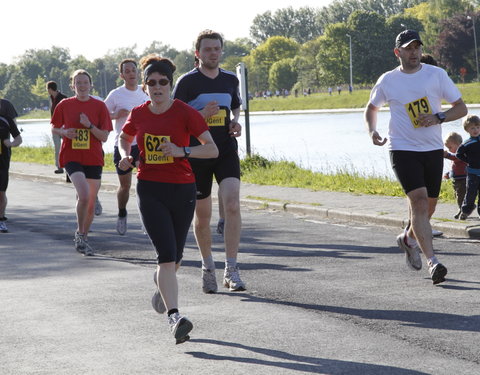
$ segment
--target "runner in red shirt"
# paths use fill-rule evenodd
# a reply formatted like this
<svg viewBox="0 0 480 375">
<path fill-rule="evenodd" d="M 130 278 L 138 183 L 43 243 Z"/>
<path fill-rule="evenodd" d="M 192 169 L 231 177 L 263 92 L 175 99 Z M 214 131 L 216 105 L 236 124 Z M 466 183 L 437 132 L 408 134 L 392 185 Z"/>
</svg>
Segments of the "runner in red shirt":
<svg viewBox="0 0 480 375">
<path fill-rule="evenodd" d="M 157 254 L 157 267 L 154 278 L 158 287 L 152 299 L 153 308 L 160 313 L 167 311 L 167 318 L 171 331 L 178 343 L 188 340 L 193 324 L 178 312 L 178 286 L 176 274 L 183 256 L 183 250 L 194 212 L 196 200 L 196 190 L 195 179 L 188 158 L 217 158 L 218 150 L 212 138 L 205 121 L 198 111 L 181 101 L 172 99 L 170 94 L 175 66 L 170 60 L 156 56 L 146 56 L 140 61 L 143 71 L 143 86 L 151 100 L 132 110 L 122 129 L 119 141 L 119 151 L 122 158 L 119 163 L 119 168 L 126 170 L 133 167 L 133 158 L 130 154 L 132 142 L 135 136 L 140 152 L 140 161 L 137 177 L 137 199 L 143 225 L 151 240 Z M 189 148 L 190 136 L 197 138 L 200 144 Z"/>
<path fill-rule="evenodd" d="M 77 228 L 74 239 L 76 250 L 85 255 L 93 255 L 93 250 L 88 243 L 87 237 L 94 215 L 94 209 L 96 197 L 101 184 L 101 178 L 104 162 L 102 146 L 102 142 L 107 141 L 109 132 L 113 130 L 109 113 L 105 103 L 90 96 L 90 90 L 92 86 L 91 76 L 84 70 L 76 70 L 71 77 L 71 84 L 76 96 L 62 100 L 56 107 L 51 121 L 53 133 L 62 136 L 63 140 L 59 158 L 60 167 L 65 168 L 77 192 L 77 203 L 76 207 L 77 223 Z"/>
</svg>

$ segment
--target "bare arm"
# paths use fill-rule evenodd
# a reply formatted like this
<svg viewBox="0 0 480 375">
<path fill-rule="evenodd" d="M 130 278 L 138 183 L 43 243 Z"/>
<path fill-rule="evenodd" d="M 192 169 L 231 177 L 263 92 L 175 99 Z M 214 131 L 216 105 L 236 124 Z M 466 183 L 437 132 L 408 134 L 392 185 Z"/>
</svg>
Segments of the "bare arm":
<svg viewBox="0 0 480 375">
<path fill-rule="evenodd" d="M 366 107 L 364 114 L 365 123 L 366 123 L 369 135 L 374 145 L 383 146 L 386 142 L 388 138 L 382 138 L 376 130 L 377 126 L 377 116 L 379 108 L 370 103 Z"/>
<path fill-rule="evenodd" d="M 122 131 L 119 136 L 118 146 L 120 155 L 121 155 L 121 159 L 119 162 L 118 167 L 123 170 L 127 170 L 130 168 L 134 168 L 133 161 L 133 157 L 130 155 L 131 151 L 131 143 L 133 142 L 134 136 L 127 134 Z"/>
<path fill-rule="evenodd" d="M 453 103 L 451 103 L 452 107 L 444 112 L 446 116 L 445 122 L 454 121 L 465 116 L 468 111 L 466 105 L 461 98 Z M 436 114 L 420 114 L 418 118 L 420 125 L 426 127 L 434 125 L 440 124 L 440 121 Z"/>
<path fill-rule="evenodd" d="M 11 139 L 5 139 L 3 143 L 4 143 L 5 146 L 10 147 L 16 147 L 20 146 L 20 145 L 23 141 L 21 136 L 20 134 L 12 139 L 14 140 L 12 141 L 9 140 Z"/>
<path fill-rule="evenodd" d="M 232 113 L 234 117 L 231 121 L 229 125 L 229 134 L 233 137 L 237 137 L 241 136 L 241 132 L 242 128 L 238 121 L 240 116 L 240 108 L 232 109 Z"/>
<path fill-rule="evenodd" d="M 80 117 L 80 122 L 85 128 L 90 129 L 91 133 L 99 140 L 102 142 L 106 142 L 108 139 L 109 131 L 100 129 L 96 126 L 91 123 L 88 117 L 88 116 L 81 112 Z"/>
<path fill-rule="evenodd" d="M 200 141 L 201 145 L 195 146 L 190 147 L 191 152 L 190 157 L 203 159 L 208 158 L 214 158 L 218 157 L 218 150 L 216 145 L 213 140 L 209 131 L 206 131 L 196 138 Z M 162 143 L 160 147 L 164 155 L 168 156 L 179 157 L 179 158 L 184 157 L 185 153 L 183 147 L 178 146 L 173 143 L 166 141 L 168 142 Z"/>
</svg>

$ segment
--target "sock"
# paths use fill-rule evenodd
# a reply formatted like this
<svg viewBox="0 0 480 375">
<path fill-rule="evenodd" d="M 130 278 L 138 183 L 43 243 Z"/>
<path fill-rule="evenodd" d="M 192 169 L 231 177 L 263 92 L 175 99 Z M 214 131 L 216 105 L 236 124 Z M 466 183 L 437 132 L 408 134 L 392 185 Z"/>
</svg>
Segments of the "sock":
<svg viewBox="0 0 480 375">
<path fill-rule="evenodd" d="M 408 237 L 408 232 L 406 228 L 404 232 L 405 234 L 405 241 L 407 245 L 408 246 L 412 248 L 415 247 L 419 246 L 418 245 L 417 241 L 409 236 Z"/>
<path fill-rule="evenodd" d="M 211 255 L 206 258 L 202 258 L 202 268 L 210 270 L 215 270 L 215 266 L 213 258 L 213 256 Z"/>
<path fill-rule="evenodd" d="M 169 310 L 167 314 L 169 316 L 175 313 L 178 313 L 179 312 L 177 308 L 176 308 Z"/>
<path fill-rule="evenodd" d="M 236 267 L 237 262 L 236 258 L 229 258 L 227 257 L 225 262 L 225 266 L 226 268 L 231 267 Z"/>
<path fill-rule="evenodd" d="M 119 209 L 119 211 L 118 216 L 122 218 L 126 216 L 127 216 L 127 211 L 124 207 L 123 209 Z"/>
<path fill-rule="evenodd" d="M 427 259 L 427 262 L 429 266 L 433 266 L 439 263 L 438 258 L 437 260 L 436 256 L 434 256 L 432 257 Z"/>
</svg>

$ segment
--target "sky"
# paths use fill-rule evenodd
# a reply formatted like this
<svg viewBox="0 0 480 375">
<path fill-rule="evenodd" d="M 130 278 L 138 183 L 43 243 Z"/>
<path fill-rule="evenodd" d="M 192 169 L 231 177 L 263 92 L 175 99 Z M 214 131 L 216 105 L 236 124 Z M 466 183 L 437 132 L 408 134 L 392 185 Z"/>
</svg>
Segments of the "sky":
<svg viewBox="0 0 480 375">
<path fill-rule="evenodd" d="M 191 49 L 198 32 L 208 28 L 222 33 L 227 41 L 249 36 L 249 30 L 255 16 L 269 10 L 273 12 L 278 9 L 291 6 L 296 9 L 306 6 L 320 8 L 329 4 L 333 0 L 297 0 L 293 5 L 291 0 L 273 0 L 211 1 L 207 2 L 188 0 L 167 1 L 163 0 L 145 0 L 141 1 L 119 0 L 4 0 L 1 5 L 2 17 L 0 24 L 1 37 L 0 48 L 0 63 L 13 64 L 15 57 L 22 55 L 29 49 L 48 49 L 53 46 L 68 48 L 72 57 L 83 55 L 90 61 L 118 48 L 137 46 L 136 52 L 140 53 L 155 40 L 179 50 Z"/>
</svg>

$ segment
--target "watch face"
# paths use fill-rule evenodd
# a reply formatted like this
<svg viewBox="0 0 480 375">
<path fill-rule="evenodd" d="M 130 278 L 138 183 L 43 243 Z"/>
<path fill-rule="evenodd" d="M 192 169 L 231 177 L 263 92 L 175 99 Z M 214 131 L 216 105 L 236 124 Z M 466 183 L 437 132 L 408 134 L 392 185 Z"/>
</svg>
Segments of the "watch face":
<svg viewBox="0 0 480 375">
<path fill-rule="evenodd" d="M 436 115 L 442 123 L 444 120 L 445 122 L 446 116 L 444 112 L 440 112 L 436 114 Z"/>
</svg>

